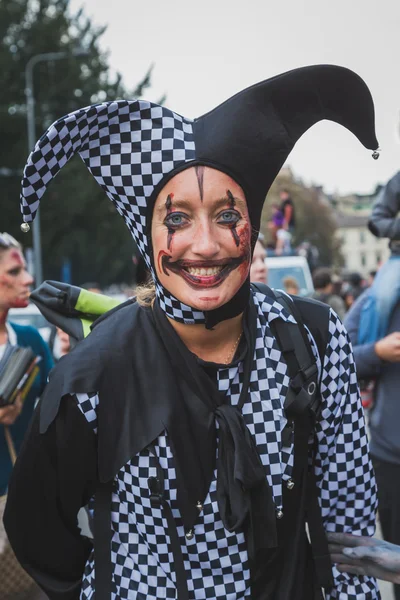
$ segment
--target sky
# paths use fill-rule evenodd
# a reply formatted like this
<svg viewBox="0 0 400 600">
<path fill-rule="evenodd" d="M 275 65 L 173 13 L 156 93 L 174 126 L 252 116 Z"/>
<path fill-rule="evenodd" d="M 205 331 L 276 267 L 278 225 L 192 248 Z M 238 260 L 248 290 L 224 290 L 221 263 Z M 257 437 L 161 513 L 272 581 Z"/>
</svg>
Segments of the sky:
<svg viewBox="0 0 400 600">
<path fill-rule="evenodd" d="M 287 161 L 293 172 L 307 184 L 323 185 L 326 191 L 332 193 L 372 193 L 378 183 L 385 183 L 400 167 L 400 138 L 398 133 L 400 118 L 400 4 L 398 0 L 224 0 L 140 0 L 70 0 L 72 13 L 82 6 L 95 24 L 108 26 L 102 40 L 102 48 L 109 51 L 109 63 L 113 70 L 121 72 L 126 87 L 133 88 L 153 62 L 152 87 L 145 92 L 145 99 L 156 102 L 166 93 L 166 107 L 189 118 L 200 116 L 244 88 L 282 72 L 305 65 L 323 63 L 342 65 L 356 71 L 368 84 L 375 102 L 377 136 L 382 150 L 380 158 L 376 161 L 351 133 L 339 125 L 326 121 L 319 123 L 306 132 L 296 145 Z"/>
</svg>

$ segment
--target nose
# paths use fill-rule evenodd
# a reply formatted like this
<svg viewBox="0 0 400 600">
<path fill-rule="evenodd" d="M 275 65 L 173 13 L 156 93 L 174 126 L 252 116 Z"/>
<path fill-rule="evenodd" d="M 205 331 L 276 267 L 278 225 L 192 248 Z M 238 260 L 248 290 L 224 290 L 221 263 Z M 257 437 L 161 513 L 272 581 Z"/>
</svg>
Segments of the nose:
<svg viewBox="0 0 400 600">
<path fill-rule="evenodd" d="M 192 252 L 204 258 L 211 258 L 216 256 L 220 250 L 220 244 L 217 238 L 216 232 L 213 229 L 212 224 L 207 221 L 200 224 L 199 225 L 194 233 L 192 244 Z"/>
<path fill-rule="evenodd" d="M 23 282 L 25 286 L 30 286 L 33 284 L 34 280 L 34 279 L 27 270 L 24 273 L 24 277 Z"/>
</svg>

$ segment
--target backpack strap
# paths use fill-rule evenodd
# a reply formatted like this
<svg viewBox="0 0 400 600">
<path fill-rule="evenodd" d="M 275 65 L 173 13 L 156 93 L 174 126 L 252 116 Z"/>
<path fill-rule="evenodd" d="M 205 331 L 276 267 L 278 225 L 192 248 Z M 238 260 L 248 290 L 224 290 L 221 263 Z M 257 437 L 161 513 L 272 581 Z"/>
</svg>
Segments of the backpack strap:
<svg viewBox="0 0 400 600">
<path fill-rule="evenodd" d="M 318 374 L 317 363 L 308 338 L 302 315 L 296 304 L 296 299 L 291 297 L 279 290 L 272 291 L 268 286 L 256 283 L 252 286 L 262 293 L 279 302 L 295 319 L 297 324 L 286 322 L 281 319 L 276 319 L 270 324 L 287 365 L 290 382 L 284 405 L 287 423 L 282 433 L 282 445 L 289 445 L 292 439 L 293 423 L 298 416 L 309 414 L 308 424 L 305 432 L 314 433 L 315 420 L 321 405 L 321 400 L 318 382 Z M 333 587 L 333 579 L 331 562 L 318 499 L 319 492 L 313 467 L 307 473 L 307 499 L 306 520 L 308 524 L 313 557 L 317 576 L 321 586 L 325 588 Z M 319 352 L 322 364 L 326 345 L 325 328 L 327 331 L 327 317 L 330 313 L 323 307 L 317 319 L 321 330 L 316 337 Z M 311 303 L 319 307 L 319 303 Z"/>
<path fill-rule="evenodd" d="M 290 383 L 284 406 L 286 415 L 289 418 L 297 414 L 301 414 L 310 409 L 315 416 L 320 405 L 318 389 L 318 371 L 316 359 L 312 351 L 302 317 L 293 300 L 281 291 L 272 291 L 267 285 L 253 284 L 254 288 L 280 303 L 295 319 L 297 323 L 290 323 L 278 318 L 271 322 L 271 326 L 288 368 Z"/>
</svg>

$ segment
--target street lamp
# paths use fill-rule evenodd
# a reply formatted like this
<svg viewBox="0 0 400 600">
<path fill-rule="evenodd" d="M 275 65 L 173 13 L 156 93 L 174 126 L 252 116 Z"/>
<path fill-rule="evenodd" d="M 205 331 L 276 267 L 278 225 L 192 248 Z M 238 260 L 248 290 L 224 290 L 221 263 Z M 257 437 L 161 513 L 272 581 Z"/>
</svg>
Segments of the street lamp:
<svg viewBox="0 0 400 600">
<path fill-rule="evenodd" d="M 29 151 L 33 150 L 36 141 L 35 122 L 35 102 L 33 80 L 33 70 L 36 65 L 41 62 L 50 62 L 67 58 L 71 54 L 62 50 L 61 52 L 55 52 L 43 53 L 32 56 L 26 64 L 25 73 L 25 91 L 27 106 L 27 130 Z M 39 208 L 32 226 L 33 239 L 35 282 L 36 286 L 40 285 L 43 280 L 42 261 L 41 240 Z M 72 56 L 89 56 L 88 50 L 78 48 L 72 51 Z"/>
</svg>

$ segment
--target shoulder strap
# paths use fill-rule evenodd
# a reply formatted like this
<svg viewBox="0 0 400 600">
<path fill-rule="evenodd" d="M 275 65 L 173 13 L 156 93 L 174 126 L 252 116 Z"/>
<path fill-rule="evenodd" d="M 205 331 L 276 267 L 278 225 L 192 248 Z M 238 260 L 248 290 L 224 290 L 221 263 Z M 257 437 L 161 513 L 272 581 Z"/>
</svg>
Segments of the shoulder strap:
<svg viewBox="0 0 400 600">
<path fill-rule="evenodd" d="M 268 286 L 260 284 L 252 284 L 256 289 L 268 296 L 278 300 L 295 319 L 297 324 L 289 323 L 277 318 L 271 324 L 279 346 L 286 360 L 291 381 L 285 403 L 285 409 L 288 419 L 288 424 L 282 433 L 282 444 L 288 443 L 291 438 L 291 420 L 309 408 L 310 428 L 314 422 L 314 417 L 320 407 L 320 397 L 318 385 L 318 372 L 315 358 L 310 345 L 304 323 L 303 315 L 307 313 L 307 308 L 311 308 L 317 327 L 313 327 L 313 336 L 316 341 L 322 364 L 327 341 L 329 314 L 329 307 L 324 306 L 320 303 L 297 297 L 293 298 L 278 290 L 272 291 Z M 308 523 L 313 557 L 318 579 L 322 587 L 329 588 L 333 586 L 332 572 L 329 552 L 318 499 L 319 491 L 316 483 L 314 469 L 310 469 L 307 474 L 307 505 L 306 518 Z"/>
<path fill-rule="evenodd" d="M 271 325 L 281 351 L 287 364 L 290 381 L 289 389 L 285 401 L 285 410 L 288 415 L 300 414 L 309 409 L 316 413 L 320 404 L 318 390 L 318 371 L 315 357 L 312 351 L 307 335 L 301 314 L 293 300 L 283 292 L 271 290 L 267 285 L 253 284 L 254 288 L 277 301 L 295 318 L 296 323 L 290 323 L 278 318 L 272 321 Z"/>
</svg>

